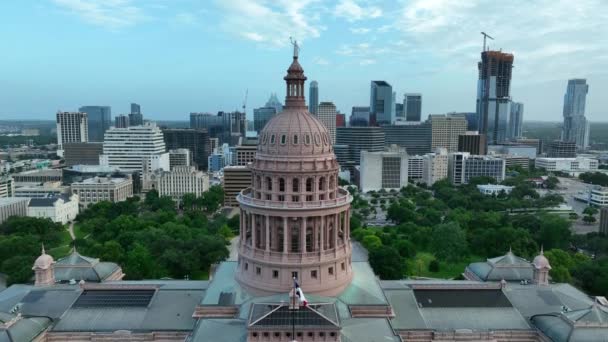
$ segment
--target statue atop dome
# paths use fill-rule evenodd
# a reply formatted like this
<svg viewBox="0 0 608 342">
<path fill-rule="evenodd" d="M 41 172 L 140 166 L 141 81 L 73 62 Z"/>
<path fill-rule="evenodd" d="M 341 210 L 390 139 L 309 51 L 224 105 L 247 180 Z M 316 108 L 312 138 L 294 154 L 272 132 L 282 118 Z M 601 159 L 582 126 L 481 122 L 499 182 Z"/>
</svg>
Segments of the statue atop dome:
<svg viewBox="0 0 608 342">
<path fill-rule="evenodd" d="M 290 36 L 290 41 L 293 46 L 293 56 L 294 58 L 298 58 L 298 56 L 300 48 L 297 42 L 297 40 L 295 40 L 291 37 Z"/>
</svg>

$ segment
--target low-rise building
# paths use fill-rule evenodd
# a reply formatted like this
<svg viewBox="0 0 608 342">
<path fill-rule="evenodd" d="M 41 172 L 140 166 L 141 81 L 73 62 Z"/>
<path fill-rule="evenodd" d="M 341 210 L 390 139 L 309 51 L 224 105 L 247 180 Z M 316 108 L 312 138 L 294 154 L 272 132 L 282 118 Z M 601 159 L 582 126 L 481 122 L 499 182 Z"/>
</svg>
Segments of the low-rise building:
<svg viewBox="0 0 608 342">
<path fill-rule="evenodd" d="M 395 145 L 382 152 L 375 152 L 361 151 L 360 164 L 360 182 L 359 186 L 362 192 L 375 191 L 382 189 L 399 189 L 404 186 L 407 186 L 408 178 L 408 155 L 405 148 L 400 148 Z"/>
<path fill-rule="evenodd" d="M 61 182 L 46 182 L 40 185 L 28 185 L 15 188 L 14 195 L 16 197 L 38 198 L 51 197 L 55 197 L 61 195 L 68 195 L 70 192 L 70 187 L 61 185 Z"/>
<path fill-rule="evenodd" d="M 31 170 L 18 173 L 13 175 L 14 182 L 18 185 L 34 184 L 38 184 L 51 181 L 62 181 L 62 169 L 42 169 L 40 170 Z"/>
<path fill-rule="evenodd" d="M 419 155 L 411 156 L 411 154 L 408 158 L 408 181 L 419 182 L 423 180 L 424 170 L 424 156 Z"/>
<path fill-rule="evenodd" d="M 584 190 L 580 192 L 575 195 L 575 199 L 583 202 L 587 202 L 590 205 L 600 206 L 601 207 L 608 206 L 608 188 L 597 186 L 592 186 L 588 189 Z"/>
<path fill-rule="evenodd" d="M 145 173 L 143 176 L 143 190 L 148 191 L 154 189 L 158 191 L 159 196 L 170 196 L 175 202 L 179 203 L 184 194 L 191 193 L 198 197 L 209 189 L 209 178 L 207 174 L 197 170 L 192 166 L 178 166 L 169 171 L 157 170 L 151 173 Z"/>
<path fill-rule="evenodd" d="M 62 195 L 54 197 L 40 198 L 32 198 L 29 203 L 27 210 L 27 216 L 39 218 L 47 218 L 54 222 L 64 224 L 74 220 L 79 212 L 79 202 L 78 195 L 73 194 L 70 196 L 66 195 Z"/>
<path fill-rule="evenodd" d="M 567 173 L 575 176 L 581 173 L 586 172 L 594 171 L 598 170 L 599 162 L 597 159 L 584 157 L 579 157 L 575 158 L 536 158 L 535 163 L 535 167 L 544 169 L 549 172 L 556 171 Z"/>
<path fill-rule="evenodd" d="M 170 170 L 176 167 L 181 166 L 185 166 L 189 168 L 191 159 L 191 154 L 189 149 L 181 148 L 169 150 L 169 158 Z"/>
<path fill-rule="evenodd" d="M 251 171 L 248 166 L 228 166 L 223 169 L 224 205 L 228 207 L 238 207 L 239 205 L 236 199 L 237 195 L 243 190 L 251 186 Z"/>
<path fill-rule="evenodd" d="M 513 186 L 509 186 L 494 184 L 485 184 L 481 185 L 477 185 L 477 189 L 483 194 L 486 195 L 492 195 L 494 196 L 504 192 L 506 194 L 510 194 L 514 187 Z"/>
<path fill-rule="evenodd" d="M 26 198 L 6 197 L 4 198 L 0 198 L 0 224 L 12 216 L 26 216 L 30 199 Z"/>
<path fill-rule="evenodd" d="M 78 194 L 81 207 L 85 208 L 92 204 L 93 204 L 103 201 L 109 201 L 114 203 L 123 201 L 133 196 L 133 180 L 129 178 L 95 177 L 71 184 L 73 194 Z"/>
<path fill-rule="evenodd" d="M 471 178 L 484 176 L 494 178 L 498 183 L 505 179 L 506 165 L 505 159 L 488 156 L 471 155 L 465 152 L 457 152 L 459 153 L 454 153 L 449 156 L 448 176 L 453 185 L 468 184 Z"/>
</svg>

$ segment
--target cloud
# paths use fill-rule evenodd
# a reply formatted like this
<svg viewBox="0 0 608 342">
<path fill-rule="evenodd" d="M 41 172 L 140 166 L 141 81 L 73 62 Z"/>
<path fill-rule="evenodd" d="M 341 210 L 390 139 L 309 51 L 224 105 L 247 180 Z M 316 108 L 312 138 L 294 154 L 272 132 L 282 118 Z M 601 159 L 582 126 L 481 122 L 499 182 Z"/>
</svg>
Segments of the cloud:
<svg viewBox="0 0 608 342">
<path fill-rule="evenodd" d="M 322 66 L 328 65 L 331 63 L 326 59 L 322 57 L 315 57 L 312 62 L 318 65 L 324 65 Z"/>
<path fill-rule="evenodd" d="M 585 77 L 601 67 L 601 58 L 590 58 L 590 55 L 599 56 L 608 55 L 608 8 L 604 0 L 582 0 L 574 2 L 563 0 L 539 0 L 535 1 L 515 0 L 504 2 L 485 0 L 454 1 L 450 0 L 413 0 L 401 3 L 400 7 L 392 21 L 392 25 L 401 33 L 400 40 L 423 51 L 420 56 L 433 56 L 440 63 L 459 68 L 465 65 L 474 66 L 482 49 L 483 40 L 480 31 L 486 31 L 496 39 L 487 42 L 491 49 L 501 49 L 514 54 L 516 67 L 513 77 L 532 81 L 542 81 L 568 78 L 575 74 Z"/>
<path fill-rule="evenodd" d="M 180 12 L 174 16 L 173 20 L 175 23 L 187 26 L 194 26 L 198 24 L 198 19 L 194 14 L 187 12 Z"/>
<path fill-rule="evenodd" d="M 362 66 L 371 65 L 376 63 L 376 60 L 374 59 L 363 59 L 358 63 Z"/>
<path fill-rule="evenodd" d="M 315 0 L 302 0 L 298 1 L 282 0 L 273 1 L 257 0 L 233 0 L 227 1 L 217 0 L 221 13 L 222 28 L 226 31 L 245 39 L 275 47 L 288 45 L 290 35 L 301 42 L 311 38 L 318 38 L 324 28 L 321 24 Z"/>
<path fill-rule="evenodd" d="M 383 13 L 381 8 L 374 6 L 362 6 L 358 4 L 355 0 L 340 0 L 338 4 L 334 7 L 334 15 L 337 17 L 342 17 L 351 22 L 367 19 L 372 19 L 376 18 L 381 17 Z"/>
<path fill-rule="evenodd" d="M 52 0 L 57 6 L 70 13 L 79 17 L 84 21 L 90 24 L 106 28 L 112 30 L 117 30 L 134 25 L 146 19 L 146 17 L 141 8 L 134 5 L 131 0 Z"/>
<path fill-rule="evenodd" d="M 363 27 L 359 28 L 352 28 L 348 29 L 353 33 L 356 34 L 365 34 L 370 32 L 371 30 L 370 28 L 366 28 Z"/>
</svg>

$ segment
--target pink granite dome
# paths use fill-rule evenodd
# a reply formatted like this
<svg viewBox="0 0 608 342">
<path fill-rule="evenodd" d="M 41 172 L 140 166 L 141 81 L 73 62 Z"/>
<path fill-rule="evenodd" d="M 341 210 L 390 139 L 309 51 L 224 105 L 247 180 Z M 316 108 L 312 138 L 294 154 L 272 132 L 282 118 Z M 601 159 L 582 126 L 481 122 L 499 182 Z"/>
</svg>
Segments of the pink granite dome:
<svg viewBox="0 0 608 342">
<path fill-rule="evenodd" d="M 548 259 L 544 256 L 544 252 L 542 248 L 541 249 L 540 254 L 538 255 L 534 258 L 533 263 L 534 267 L 538 269 L 551 269 L 551 267 Z"/>
</svg>

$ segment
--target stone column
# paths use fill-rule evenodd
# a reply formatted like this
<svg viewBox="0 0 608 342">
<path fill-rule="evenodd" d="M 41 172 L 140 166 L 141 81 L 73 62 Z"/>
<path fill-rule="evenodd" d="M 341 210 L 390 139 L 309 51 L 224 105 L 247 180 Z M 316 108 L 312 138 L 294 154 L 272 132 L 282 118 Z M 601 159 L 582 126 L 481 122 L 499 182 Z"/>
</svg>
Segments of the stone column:
<svg viewBox="0 0 608 342">
<path fill-rule="evenodd" d="M 307 252 L 306 245 L 307 220 L 306 216 L 301 218 L 300 235 L 300 249 L 301 253 L 305 253 Z"/>
<path fill-rule="evenodd" d="M 266 221 L 265 240 L 265 249 L 266 251 L 270 251 L 270 218 L 267 214 L 266 216 Z"/>
<path fill-rule="evenodd" d="M 314 251 L 318 251 L 317 243 L 318 225 L 318 221 L 317 217 L 314 217 L 313 220 L 313 224 L 312 239 L 311 244 L 312 242 L 312 246 L 311 250 Z"/>
<path fill-rule="evenodd" d="M 256 245 L 256 222 L 255 215 L 257 214 L 252 213 L 251 216 L 251 222 L 252 240 L 251 239 L 252 248 L 256 249 L 254 248 L 258 247 Z"/>
<path fill-rule="evenodd" d="M 334 214 L 333 218 L 334 224 L 334 238 L 333 236 L 334 242 L 334 247 L 337 251 L 338 243 L 338 235 L 339 221 L 338 214 Z"/>
<path fill-rule="evenodd" d="M 244 223 L 243 225 L 244 219 L 243 215 L 243 211 L 242 208 L 239 212 L 240 219 L 239 228 L 239 246 L 242 246 L 244 243 L 244 236 L 243 231 Z"/>
<path fill-rule="evenodd" d="M 320 216 L 320 242 L 319 247 L 320 245 L 320 251 L 322 252 L 326 249 L 325 246 L 325 237 L 324 239 L 325 231 L 325 221 L 324 216 Z"/>
<path fill-rule="evenodd" d="M 283 234 L 284 232 L 283 239 L 283 253 L 288 253 L 288 219 L 287 217 L 283 217 Z"/>
</svg>

